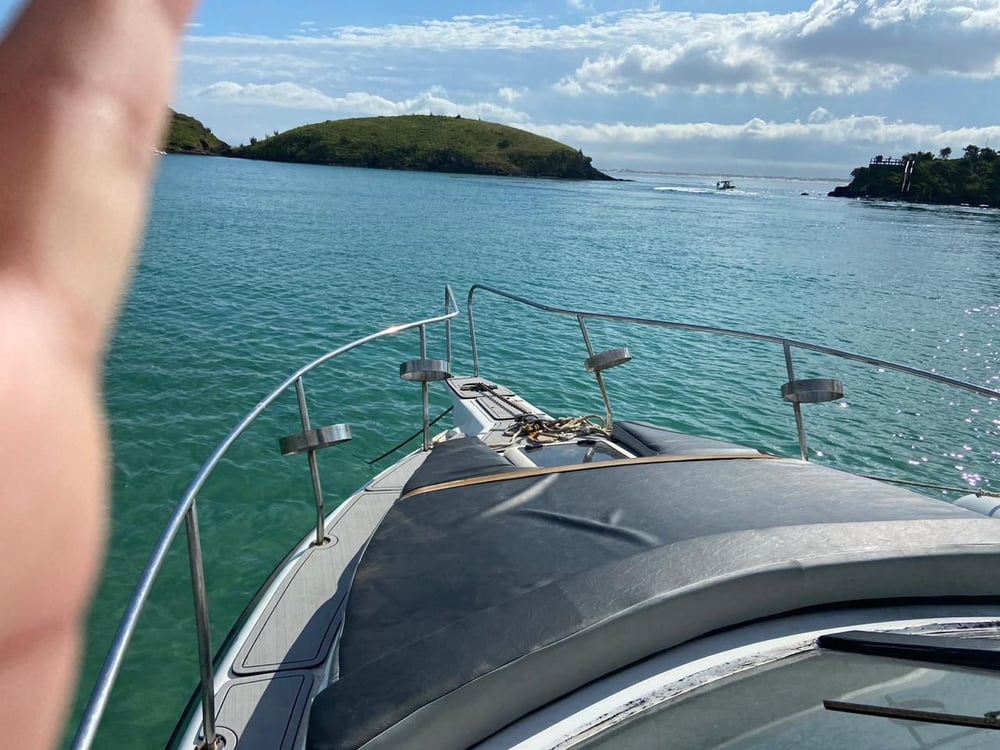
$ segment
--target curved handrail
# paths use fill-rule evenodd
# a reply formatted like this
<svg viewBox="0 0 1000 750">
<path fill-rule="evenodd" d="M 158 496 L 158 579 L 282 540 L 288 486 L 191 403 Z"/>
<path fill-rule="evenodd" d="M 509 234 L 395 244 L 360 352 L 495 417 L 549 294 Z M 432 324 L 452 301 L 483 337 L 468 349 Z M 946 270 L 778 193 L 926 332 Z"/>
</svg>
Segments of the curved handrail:
<svg viewBox="0 0 1000 750">
<path fill-rule="evenodd" d="M 475 375 L 479 376 L 479 363 L 473 315 L 473 302 L 475 291 L 481 290 L 528 306 L 545 312 L 578 318 L 643 325 L 678 330 L 715 334 L 775 344 L 833 356 L 863 363 L 911 375 L 972 392 L 990 398 L 1000 399 L 1000 391 L 897 363 L 830 347 L 787 338 L 732 329 L 662 320 L 593 312 L 563 308 L 536 302 L 486 285 L 476 284 L 470 288 L 467 300 L 474 371 Z"/>
<path fill-rule="evenodd" d="M 182 524 L 187 523 L 192 567 L 201 565 L 200 543 L 194 510 L 196 496 L 227 451 L 255 420 L 284 392 L 295 385 L 305 375 L 338 356 L 371 342 L 417 328 L 423 332 L 427 326 L 444 323 L 446 327 L 446 344 L 449 361 L 451 354 L 451 320 L 460 314 L 450 286 L 445 286 L 445 314 L 404 324 L 393 325 L 324 354 L 297 370 L 253 407 L 219 444 L 195 476 L 177 505 L 147 563 L 126 609 L 93 690 L 71 746 L 73 750 L 88 750 L 92 745 L 140 615 L 168 552 Z M 207 604 L 199 603 L 198 582 L 200 572 L 193 569 L 196 609 L 205 608 L 204 622 L 199 618 L 198 624 L 200 645 L 208 646 L 207 619 Z M 207 696 L 213 693 L 211 679 L 206 680 L 203 662 L 202 693 Z M 206 735 L 215 734 L 207 729 L 214 720 L 214 709 L 211 718 L 206 718 Z"/>
<path fill-rule="evenodd" d="M 629 316 L 569 309 L 532 301 L 524 297 L 481 284 L 471 286 L 467 299 L 471 344 L 475 375 L 479 376 L 479 361 L 473 309 L 475 291 L 481 290 L 544 312 L 577 318 L 588 354 L 593 358 L 594 354 L 586 324 L 587 320 L 599 320 L 734 337 L 782 346 L 790 387 L 796 385 L 792 349 L 799 349 L 859 362 L 925 379 L 948 386 L 966 390 L 993 400 L 1000 399 L 1000 391 L 897 363 L 830 347 L 797 340 L 733 329 Z M 799 400 L 792 398 L 801 459 L 808 461 L 807 439 Z M 612 420 L 611 406 L 600 371 L 595 369 L 594 373 L 606 410 L 606 420 L 609 425 Z"/>
<path fill-rule="evenodd" d="M 212 685 L 211 656 L 208 641 L 207 605 L 205 601 L 196 511 L 196 496 L 230 447 L 282 393 L 301 382 L 302 377 L 334 358 L 371 342 L 417 328 L 424 332 L 427 326 L 445 323 L 447 359 L 451 361 L 451 321 L 460 314 L 451 288 L 445 287 L 445 314 L 408 323 L 388 327 L 324 354 L 294 372 L 252 408 L 219 444 L 193 479 L 172 514 L 141 575 L 121 621 L 73 741 L 72 750 L 87 750 L 91 747 L 140 615 L 167 554 L 182 524 L 187 525 L 201 660 L 206 737 L 211 737 L 214 718 Z M 538 302 L 482 284 L 470 286 L 467 301 L 470 338 L 475 376 L 479 376 L 479 359 L 473 309 L 474 294 L 480 290 L 547 313 L 576 318 L 580 323 L 586 340 L 585 320 L 598 320 L 728 336 L 783 346 L 791 378 L 791 348 L 829 355 L 911 375 L 994 399 L 1000 399 L 1000 391 L 897 363 L 830 347 L 787 338 L 719 327 L 564 308 Z"/>
</svg>

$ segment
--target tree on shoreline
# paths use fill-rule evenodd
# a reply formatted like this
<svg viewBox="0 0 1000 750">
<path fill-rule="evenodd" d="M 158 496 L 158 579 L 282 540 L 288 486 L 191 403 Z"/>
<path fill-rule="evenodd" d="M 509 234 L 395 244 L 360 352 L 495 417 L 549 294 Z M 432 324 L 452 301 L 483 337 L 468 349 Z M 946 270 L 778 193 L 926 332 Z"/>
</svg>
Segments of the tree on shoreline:
<svg viewBox="0 0 1000 750">
<path fill-rule="evenodd" d="M 829 194 L 836 197 L 855 197 L 876 198 L 934 204 L 985 206 L 1000 208 L 1000 159 L 993 148 L 970 144 L 962 148 L 962 158 L 950 159 L 953 150 L 949 147 L 941 148 L 938 156 L 926 151 L 913 152 L 905 155 L 903 161 L 914 161 L 911 186 L 908 192 L 902 193 L 903 169 L 891 160 L 873 161 L 871 165 L 853 170 L 851 184 L 834 190 Z"/>
</svg>

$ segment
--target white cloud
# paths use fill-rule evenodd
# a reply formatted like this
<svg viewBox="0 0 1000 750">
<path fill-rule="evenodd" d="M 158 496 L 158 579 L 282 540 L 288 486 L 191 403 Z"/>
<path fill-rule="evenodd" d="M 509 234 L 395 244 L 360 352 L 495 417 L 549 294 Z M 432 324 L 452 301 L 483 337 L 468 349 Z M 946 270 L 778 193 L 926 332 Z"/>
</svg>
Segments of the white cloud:
<svg viewBox="0 0 1000 750">
<path fill-rule="evenodd" d="M 585 61 L 572 76 L 559 84 L 560 89 L 571 92 L 579 89 L 603 94 L 632 93 L 654 95 L 682 92 L 701 94 L 744 93 L 786 97 L 796 93 L 832 95 L 867 91 L 876 86 L 890 86 L 903 78 L 904 72 L 897 66 L 874 67 L 865 62 L 844 61 L 838 68 L 810 66 L 799 60 L 789 63 L 777 59 L 761 45 L 734 46 L 724 50 L 714 39 L 678 44 L 670 48 L 633 45 L 619 54 Z"/>
<path fill-rule="evenodd" d="M 818 107 L 809 114 L 808 121 L 811 124 L 821 124 L 827 122 L 829 122 L 834 118 L 830 111 L 823 107 Z"/>
<path fill-rule="evenodd" d="M 213 47 L 228 46 L 286 48 L 304 47 L 343 50 L 429 50 L 437 52 L 479 50 L 530 50 L 541 51 L 601 49 L 612 50 L 629 43 L 654 38 L 662 31 L 662 17 L 684 18 L 689 15 L 641 11 L 594 15 L 579 23 L 546 26 L 540 19 L 508 15 L 463 15 L 443 20 L 429 20 L 416 24 L 391 24 L 384 26 L 342 26 L 321 37 L 272 37 L 263 35 L 233 34 L 192 37 L 190 41 L 202 46 Z"/>
<path fill-rule="evenodd" d="M 500 87 L 497 96 L 508 104 L 511 104 L 523 96 L 523 92 L 513 88 L 507 87 Z"/>
<path fill-rule="evenodd" d="M 261 105 L 283 108 L 318 110 L 336 110 L 347 104 L 357 95 L 351 94 L 338 99 L 327 95 L 315 88 L 305 87 L 289 82 L 274 84 L 241 84 L 230 81 L 220 81 L 193 92 L 196 98 L 223 100 L 235 103 Z M 365 105 L 378 109 L 381 103 L 378 97 L 365 96 Z"/>
<path fill-rule="evenodd" d="M 818 0 L 795 12 L 691 13 L 661 10 L 654 0 L 647 8 L 609 13 L 564 14 L 563 18 L 473 14 L 417 23 L 329 28 L 325 18 L 281 38 L 261 35 L 188 36 L 185 40 L 183 98 L 218 115 L 221 128 L 228 119 L 240 135 L 244 118 L 255 133 L 326 118 L 431 112 L 480 118 L 520 126 L 576 144 L 588 144 L 597 162 L 601 154 L 625 158 L 633 147 L 653 160 L 681 143 L 688 154 L 718 152 L 732 161 L 752 152 L 762 159 L 784 158 L 854 166 L 872 154 L 963 145 L 1000 137 L 986 126 L 998 120 L 991 83 L 1000 73 L 1000 0 Z M 985 126 L 965 131 L 907 121 Z M 870 113 L 846 118 L 840 112 Z M 581 6 L 593 0 L 565 0 Z M 240 112 L 230 119 L 226 106 Z"/>
<path fill-rule="evenodd" d="M 584 87 L 575 79 L 567 76 L 563 78 L 557 83 L 552 86 L 553 90 L 559 93 L 570 96 L 578 96 L 584 94 Z"/>
<path fill-rule="evenodd" d="M 919 20 L 931 10 L 931 4 L 926 0 L 885 0 L 881 3 L 872 2 L 872 0 L 868 0 L 868 18 L 866 22 L 870 27 L 877 30 L 881 28 Z"/>
<path fill-rule="evenodd" d="M 325 55 L 327 63 L 377 65 L 376 50 L 387 56 L 421 55 L 425 64 L 442 64 L 448 53 L 505 51 L 549 59 L 561 53 L 561 71 L 552 62 L 540 68 L 551 76 L 545 84 L 565 93 L 640 93 L 651 95 L 678 92 L 701 94 L 738 93 L 787 97 L 795 94 L 848 95 L 892 87 L 914 74 L 940 73 L 973 78 L 990 78 L 1000 76 L 1000 0 L 816 0 L 807 10 L 782 14 L 772 13 L 695 14 L 651 9 L 591 15 L 579 23 L 548 26 L 538 19 L 503 15 L 468 15 L 413 24 L 393 24 L 380 27 L 344 26 L 330 33 L 313 33 L 280 37 L 238 35 L 189 37 L 188 45 L 197 50 L 220 49 L 257 58 L 275 53 L 313 58 Z M 575 8 L 584 9 L 586 0 L 567 0 Z M 302 30 L 313 32 L 312 22 L 301 22 Z M 577 61 L 567 70 L 564 64 L 575 56 Z"/>
<path fill-rule="evenodd" d="M 785 175 L 792 176 L 840 175 L 844 179 L 852 168 L 865 164 L 874 154 L 901 155 L 916 150 L 936 151 L 948 145 L 958 153 L 965 144 L 995 142 L 1000 138 L 1000 126 L 980 128 L 945 129 L 933 124 L 891 122 L 879 116 L 849 116 L 815 124 L 754 118 L 739 124 L 702 122 L 637 125 L 618 123 L 532 125 L 532 131 L 582 149 L 594 159 L 595 166 L 605 169 L 626 168 L 708 173 Z"/>
<path fill-rule="evenodd" d="M 329 66 L 324 60 L 284 52 L 265 55 L 240 54 L 236 52 L 222 54 L 216 53 L 212 54 L 185 52 L 181 58 L 186 66 L 209 70 L 214 78 L 225 76 L 226 78 L 247 77 L 259 80 L 268 80 L 311 79 L 323 74 Z"/>
<path fill-rule="evenodd" d="M 642 93 L 653 95 L 675 92 L 703 94 L 740 93 L 787 97 L 796 94 L 845 95 L 892 87 L 912 74 L 939 73 L 986 79 L 1000 74 L 997 52 L 1000 46 L 1000 2 L 993 0 L 939 0 L 933 4 L 924 0 L 817 0 L 807 11 L 782 15 L 759 13 L 690 16 L 674 13 L 644 14 L 649 32 L 655 25 L 661 30 L 655 43 L 651 32 L 647 40 L 584 61 L 571 77 L 560 84 L 561 90 L 574 91 L 570 84 L 595 93 Z"/>
<path fill-rule="evenodd" d="M 945 129 L 933 124 L 891 122 L 880 116 L 852 116 L 840 118 L 828 118 L 820 122 L 775 122 L 753 117 L 743 124 L 701 123 L 677 123 L 646 125 L 633 125 L 618 123 L 533 125 L 532 130 L 549 137 L 575 144 L 666 145 L 702 141 L 707 146 L 713 142 L 769 142 L 786 145 L 790 148 L 807 143 L 817 148 L 827 145 L 853 144 L 865 148 L 895 147 L 906 151 L 941 147 L 953 144 L 982 143 L 1000 138 L 1000 126 L 977 128 Z"/>
<path fill-rule="evenodd" d="M 404 100 L 393 101 L 378 95 L 355 91 L 341 96 L 330 96 L 315 88 L 301 86 L 292 82 L 273 84 L 241 84 L 230 81 L 220 81 L 193 91 L 191 95 L 194 99 L 284 109 L 295 109 L 334 113 L 344 116 L 387 116 L 409 114 L 459 115 L 509 123 L 524 123 L 528 120 L 522 112 L 488 102 L 459 103 L 451 100 L 443 87 L 437 85 Z"/>
<path fill-rule="evenodd" d="M 534 122 L 525 113 L 488 102 L 456 103 L 442 86 L 432 87 L 411 98 L 395 102 L 371 93 L 354 92 L 338 97 L 288 82 L 277 84 L 242 84 L 222 80 L 194 92 L 194 98 L 282 108 L 336 112 L 352 116 L 367 116 L 429 113 L 476 117 L 524 128 L 572 144 L 630 145 L 671 144 L 700 141 L 709 147 L 712 142 L 738 142 L 807 143 L 816 148 L 826 145 L 852 143 L 860 146 L 881 148 L 896 145 L 907 150 L 934 148 L 960 143 L 1000 142 L 1000 125 L 980 128 L 945 129 L 933 124 L 895 122 L 876 115 L 836 117 L 822 106 L 809 114 L 808 121 L 777 121 L 754 117 L 742 123 L 689 122 L 640 125 L 621 123 L 568 124 Z"/>
</svg>

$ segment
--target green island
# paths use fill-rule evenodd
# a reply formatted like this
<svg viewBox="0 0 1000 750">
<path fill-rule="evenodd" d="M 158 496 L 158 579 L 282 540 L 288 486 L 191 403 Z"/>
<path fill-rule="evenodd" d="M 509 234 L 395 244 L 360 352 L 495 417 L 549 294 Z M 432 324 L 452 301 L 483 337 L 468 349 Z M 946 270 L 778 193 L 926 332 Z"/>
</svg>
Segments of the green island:
<svg viewBox="0 0 1000 750">
<path fill-rule="evenodd" d="M 601 180 L 615 180 L 591 166 L 591 158 L 565 144 L 512 127 L 458 116 L 412 115 L 347 119 L 310 124 L 250 140 L 250 144 L 233 148 L 219 139 L 202 123 L 193 117 L 170 110 L 170 127 L 162 149 L 168 153 L 199 154 L 272 161 L 372 168 L 514 176 Z"/>
<path fill-rule="evenodd" d="M 176 153 L 206 155 L 228 155 L 231 151 L 229 145 L 217 138 L 205 125 L 195 118 L 169 109 L 170 120 L 162 150 L 167 153 Z"/>
<path fill-rule="evenodd" d="M 1000 158 L 995 150 L 970 144 L 964 148 L 962 157 L 951 159 L 951 148 L 942 148 L 938 155 L 928 152 L 915 152 L 898 158 L 874 156 L 867 167 L 853 169 L 851 184 L 833 189 L 828 195 L 832 197 L 867 198 L 929 204 L 960 205 L 1000 208 Z"/>
<path fill-rule="evenodd" d="M 309 124 L 260 139 L 253 138 L 249 145 L 234 148 L 231 155 L 240 158 L 328 165 L 491 175 L 607 180 L 615 179 L 593 168 L 590 157 L 564 144 L 512 127 L 469 118 L 428 115 L 404 115 L 391 117 L 358 118 Z"/>
</svg>

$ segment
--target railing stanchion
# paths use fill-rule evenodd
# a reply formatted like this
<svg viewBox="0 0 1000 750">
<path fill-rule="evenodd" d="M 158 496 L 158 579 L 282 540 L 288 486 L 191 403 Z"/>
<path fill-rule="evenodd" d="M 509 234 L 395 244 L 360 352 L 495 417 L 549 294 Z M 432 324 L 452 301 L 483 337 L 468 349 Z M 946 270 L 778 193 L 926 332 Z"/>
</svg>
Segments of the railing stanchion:
<svg viewBox="0 0 1000 750">
<path fill-rule="evenodd" d="M 73 750 L 89 750 L 92 746 L 125 655 L 153 585 L 182 523 L 187 524 L 195 606 L 198 623 L 205 715 L 205 736 L 217 739 L 214 723 L 214 694 L 207 601 L 205 594 L 203 565 L 194 506 L 195 497 L 231 446 L 266 409 L 294 384 L 301 398 L 303 417 L 308 420 L 300 378 L 321 365 L 365 344 L 418 327 L 424 341 L 426 326 L 445 322 L 450 361 L 450 320 L 460 314 L 448 287 L 445 315 L 392 326 L 325 353 L 289 376 L 251 409 L 217 446 L 190 484 L 174 510 L 140 577 L 120 623 L 72 743 Z M 583 318 L 690 332 L 713 334 L 783 346 L 790 382 L 783 387 L 783 399 L 792 401 L 795 412 L 802 458 L 807 460 L 807 448 L 799 401 L 813 403 L 843 397 L 841 383 L 831 380 L 795 381 L 790 347 L 878 367 L 956 388 L 995 400 L 1000 399 L 1000 391 L 916 368 L 817 344 L 725 328 L 562 308 L 536 302 L 477 283 L 468 290 L 467 305 L 474 375 L 479 378 L 480 368 L 473 312 L 474 293 L 478 289 L 544 312 L 577 318 L 592 358 L 603 356 L 594 354 Z M 623 349 L 613 351 L 596 363 L 598 369 L 623 363 L 630 355 Z M 444 378 L 450 376 L 442 369 L 415 378 L 408 363 L 403 364 L 400 374 L 407 380 Z M 424 392 L 424 443 L 429 448 L 429 398 Z M 321 505 L 318 509 L 318 541 L 323 542 L 323 515 Z M 310 465 L 318 484 L 315 456 L 310 456 Z M 603 398 L 608 399 L 598 372 Z M 433 365 L 445 364 L 434 359 Z M 323 494 L 316 491 L 321 503 Z"/>
<path fill-rule="evenodd" d="M 800 401 L 796 400 L 792 402 L 794 413 L 801 457 L 804 461 L 808 461 L 807 442 L 801 410 L 801 406 Z M 783 341 L 783 348 L 787 372 L 790 384 L 795 380 L 791 349 L 789 342 Z"/>
<path fill-rule="evenodd" d="M 581 330 L 586 348 L 588 352 L 588 356 L 593 356 L 595 352 L 593 347 L 585 321 L 582 315 L 577 315 L 577 320 Z"/>
<path fill-rule="evenodd" d="M 197 518 L 196 500 L 192 499 L 185 518 L 197 634 L 202 697 L 203 743 L 199 746 L 199 750 L 215 750 L 217 743 L 215 714 L 214 674 L 208 606 L 205 582 L 202 551 Z"/>
<path fill-rule="evenodd" d="M 593 371 L 597 381 L 605 408 L 606 414 L 606 429 L 610 430 L 612 425 L 613 416 L 609 398 L 606 389 L 601 371 L 597 369 Z M 588 359 L 593 358 L 595 353 L 583 315 L 577 315 L 577 319 L 579 324 L 588 353 Z"/>
<path fill-rule="evenodd" d="M 422 401 L 423 449 L 425 452 L 430 450 L 431 445 L 430 432 L 429 382 L 426 380 L 421 380 Z M 427 357 L 427 349 L 426 326 L 419 326 L 420 342 L 420 358 L 425 361 Z"/>
<path fill-rule="evenodd" d="M 471 313 L 471 302 L 474 291 L 481 290 L 503 298 L 523 304 L 534 309 L 562 316 L 576 317 L 582 315 L 589 319 L 662 328 L 673 330 L 714 334 L 773 344 L 788 343 L 796 348 L 884 368 L 995 399 L 1000 398 L 1000 391 L 953 378 L 881 359 L 862 355 L 847 351 L 799 340 L 790 340 L 783 337 L 755 333 L 733 329 L 630 316 L 562 308 L 540 303 L 481 284 L 471 286 L 469 297 L 469 308 Z"/>
<path fill-rule="evenodd" d="M 450 367 L 453 361 L 452 354 L 452 341 L 451 318 L 446 318 L 445 323 L 446 349 L 446 360 Z M 445 302 L 444 309 L 446 315 L 453 303 L 453 294 L 450 286 L 446 285 L 445 292 Z"/>
<path fill-rule="evenodd" d="M 195 497 L 230 447 L 267 408 L 306 374 L 327 362 L 361 346 L 414 328 L 449 321 L 460 314 L 451 295 L 451 309 L 443 315 L 388 327 L 327 352 L 290 375 L 250 410 L 215 448 L 189 485 L 179 503 L 175 507 L 167 524 L 144 569 L 129 601 L 89 699 L 71 745 L 74 750 L 89 750 L 93 744 L 139 618 L 149 597 L 154 582 L 182 524 L 190 523 L 188 512 L 193 505 Z M 214 689 L 210 700 L 214 701 Z"/>
<path fill-rule="evenodd" d="M 307 450 L 307 456 L 313 488 L 316 508 L 316 535 L 315 544 L 319 546 L 323 545 L 325 540 L 325 506 L 316 453 L 314 450 Z M 307 433 L 311 430 L 311 426 L 302 377 L 298 377 L 295 382 L 296 393 L 303 431 Z"/>
<path fill-rule="evenodd" d="M 480 375 L 480 367 L 473 311 L 473 301 L 474 293 L 477 287 L 473 286 L 470 290 L 467 299 L 467 309 L 469 324 L 470 340 L 473 362 L 473 375 L 478 378 Z"/>
</svg>

